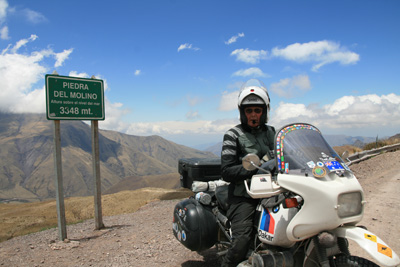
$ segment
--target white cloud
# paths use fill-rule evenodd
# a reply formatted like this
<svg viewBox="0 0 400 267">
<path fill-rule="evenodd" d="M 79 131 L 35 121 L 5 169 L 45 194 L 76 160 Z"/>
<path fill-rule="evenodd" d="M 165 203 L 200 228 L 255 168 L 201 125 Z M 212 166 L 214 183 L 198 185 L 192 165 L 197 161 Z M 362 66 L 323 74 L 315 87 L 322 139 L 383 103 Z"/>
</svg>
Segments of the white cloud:
<svg viewBox="0 0 400 267">
<path fill-rule="evenodd" d="M 38 37 L 38 36 L 33 34 L 27 39 L 22 39 L 20 40 L 12 47 L 10 52 L 12 53 L 16 53 L 19 49 L 27 44 L 27 43 L 35 41 Z M 8 49 L 11 47 L 10 44 L 7 48 L 2 51 L 2 54 L 4 54 L 8 52 Z"/>
<path fill-rule="evenodd" d="M 24 112 L 20 109 L 26 109 L 26 112 L 43 112 L 46 106 L 42 105 L 43 110 L 37 110 L 30 105 L 24 105 L 24 98 L 32 98 L 35 94 L 29 94 L 33 91 L 31 88 L 39 79 L 43 78 L 46 70 L 46 68 L 39 64 L 43 57 L 37 54 L 36 55 L 30 54 L 32 55 L 6 54 L 0 54 L 0 108 L 2 111 L 17 112 Z M 36 103 L 44 103 L 44 90 L 41 98 L 36 99 Z"/>
<path fill-rule="evenodd" d="M 194 48 L 192 44 L 186 43 L 185 44 L 181 44 L 178 49 L 177 51 L 179 52 L 186 49 L 190 50 L 194 50 L 197 51 L 201 49 L 196 47 L 195 46 Z"/>
<path fill-rule="evenodd" d="M 203 99 L 202 98 L 197 96 L 193 96 L 187 95 L 186 98 L 189 105 L 193 107 L 194 106 L 195 106 L 203 101 Z"/>
<path fill-rule="evenodd" d="M 238 97 L 239 91 L 230 92 L 224 91 L 221 97 L 220 104 L 218 109 L 221 111 L 230 111 L 238 108 L 237 107 Z"/>
<path fill-rule="evenodd" d="M 5 0 L 0 0 L 0 24 L 4 22 L 6 18 L 8 10 L 10 12 L 21 14 L 28 22 L 36 24 L 39 23 L 47 21 L 47 20 L 44 15 L 36 11 L 32 10 L 28 8 L 22 9 L 17 8 L 19 7 L 12 7 L 10 8 L 7 1 Z"/>
<path fill-rule="evenodd" d="M 359 96 L 345 96 L 337 100 L 332 104 L 327 105 L 324 107 L 325 113 L 331 116 L 342 116 L 351 118 L 368 116 L 370 117 L 369 121 L 377 121 L 381 120 L 385 121 L 385 118 L 379 118 L 382 116 L 387 116 L 400 115 L 400 96 L 393 94 L 379 96 L 375 94 Z M 395 107 L 396 104 L 399 107 Z"/>
<path fill-rule="evenodd" d="M 200 117 L 199 112 L 197 111 L 190 111 L 188 112 L 187 112 L 185 117 L 187 118 L 185 119 L 192 120 L 199 119 Z"/>
<path fill-rule="evenodd" d="M 11 111 L 15 113 L 44 113 L 46 104 L 45 101 L 45 89 L 44 87 L 40 89 L 35 89 L 25 93 L 21 94 L 19 99 L 14 98 L 14 106 L 13 106 Z"/>
<path fill-rule="evenodd" d="M 324 41 L 310 42 L 301 44 L 299 43 L 292 44 L 282 49 L 277 47 L 273 48 L 270 55 L 277 57 L 281 57 L 287 60 L 293 61 L 301 63 L 306 62 L 315 62 L 312 68 L 313 71 L 317 71 L 323 66 L 330 63 L 337 62 L 343 65 L 354 64 L 359 61 L 360 57 L 357 53 L 347 50 L 347 48 L 340 46 L 340 44 L 331 41 L 323 40 Z"/>
<path fill-rule="evenodd" d="M 253 68 L 243 69 L 239 70 L 232 74 L 232 76 L 236 76 L 247 77 L 251 76 L 252 77 L 267 77 L 268 75 L 264 73 L 263 72 L 262 70 L 256 67 L 251 67 Z"/>
<path fill-rule="evenodd" d="M 400 95 L 393 94 L 383 95 L 345 96 L 338 99 L 329 104 L 322 106 L 315 104 L 308 105 L 280 102 L 278 106 L 272 109 L 270 124 L 278 128 L 290 123 L 297 122 L 311 123 L 321 129 L 325 135 L 334 132 L 341 134 L 350 134 L 366 136 L 386 135 L 388 131 L 391 132 L 399 131 L 398 126 L 400 123 Z M 109 115 L 103 124 L 110 120 L 115 123 L 108 122 L 110 129 L 117 130 L 129 134 L 146 136 L 151 135 L 159 135 L 170 140 L 183 144 L 190 145 L 201 143 L 205 143 L 209 140 L 222 140 L 223 134 L 230 128 L 240 122 L 236 118 L 221 120 L 169 121 L 128 123 L 121 123 L 121 119 L 118 117 L 124 114 L 120 107 L 115 107 L 115 116 L 111 119 Z M 236 110 L 236 104 L 237 92 L 230 93 L 224 92 L 222 97 L 227 99 L 234 98 L 228 103 L 233 103 Z M 187 116 L 197 116 L 197 112 L 188 112 Z"/>
<path fill-rule="evenodd" d="M 8 4 L 6 0 L 0 0 L 0 39 L 2 40 L 6 40 L 10 38 L 9 35 L 9 31 L 8 26 L 3 26 L 1 25 L 5 22 L 7 15 Z"/>
<path fill-rule="evenodd" d="M 89 78 L 89 74 L 85 73 L 86 72 L 79 73 L 76 71 L 70 71 L 70 74 L 69 72 L 68 76 L 82 78 Z"/>
<path fill-rule="evenodd" d="M 122 103 L 111 103 L 106 96 L 105 101 L 105 119 L 104 121 L 100 121 L 99 126 L 101 129 L 105 129 L 122 132 L 127 132 L 129 125 L 122 120 L 123 116 L 124 116 L 130 112 L 130 110 L 126 108 L 124 108 Z"/>
<path fill-rule="evenodd" d="M 303 104 L 281 103 L 272 109 L 271 124 L 277 127 L 282 126 L 287 123 L 300 121 L 315 124 L 318 128 L 335 129 L 343 133 L 357 129 L 367 135 L 374 136 L 376 132 L 397 127 L 400 123 L 400 96 L 395 94 L 384 95 L 344 96 L 322 107 L 316 104 L 307 106 Z M 33 52 L 29 54 L 18 54 L 18 50 L 38 38 L 33 34 L 30 38 L 19 41 L 14 45 L 10 45 L 0 53 L 0 110 L 11 112 L 29 112 L 44 113 L 45 105 L 44 88 L 34 88 L 35 84 L 42 79 L 49 70 L 45 66 L 44 59 L 48 58 L 53 59 L 61 64 L 72 53 L 72 49 L 57 53 L 50 49 Z M 191 111 L 186 114 L 191 121 L 140 122 L 134 123 L 123 122 L 122 118 L 130 112 L 122 103 L 110 103 L 106 97 L 106 120 L 101 122 L 101 128 L 120 131 L 128 134 L 147 135 L 157 135 L 176 140 L 187 139 L 191 136 L 213 136 L 222 138 L 224 132 L 238 122 L 237 118 L 217 121 L 198 120 L 199 116 L 198 111 Z M 311 88 L 308 76 L 300 75 L 282 80 L 275 84 L 271 85 L 271 89 L 278 93 L 286 94 L 306 91 Z M 219 107 L 219 111 L 229 111 L 237 109 L 238 84 L 231 88 L 233 92 L 223 91 Z M 69 76 L 88 78 L 88 74 L 83 72 L 70 71 Z M 193 106 L 199 104 L 200 98 L 187 96 L 187 101 Z M 242 71 L 243 75 L 253 71 Z M 103 79 L 107 90 L 107 81 Z M 257 74 L 256 68 L 251 69 Z M 101 79 L 100 74 L 95 77 Z"/>
<path fill-rule="evenodd" d="M 286 121 L 289 119 L 293 119 L 297 120 L 299 118 L 314 118 L 317 116 L 316 115 L 313 111 L 308 108 L 303 104 L 299 104 L 287 103 L 281 102 L 278 107 L 274 110 L 274 116 L 277 120 L 282 121 Z"/>
<path fill-rule="evenodd" d="M 35 24 L 47 21 L 47 20 L 44 15 L 36 11 L 27 8 L 22 11 L 22 12 L 28 21 Z"/>
<path fill-rule="evenodd" d="M 4 22 L 7 15 L 8 2 L 5 0 L 0 0 L 0 25 Z"/>
<path fill-rule="evenodd" d="M 34 51 L 29 54 L 19 54 L 18 50 L 29 43 L 35 41 L 38 37 L 32 34 L 29 38 L 20 40 L 14 45 L 9 44 L 6 48 L 1 51 L 0 58 L 0 110 L 10 112 L 24 112 L 43 113 L 45 110 L 45 94 L 44 87 L 40 88 L 34 88 L 34 85 L 42 79 L 44 80 L 44 75 L 49 72 L 43 61 L 47 58 L 54 58 L 56 61 L 56 67 L 64 61 L 72 51 L 72 49 L 57 53 L 50 49 Z"/>
<path fill-rule="evenodd" d="M 301 95 L 303 93 L 310 90 L 311 88 L 311 84 L 308 76 L 306 75 L 299 75 L 291 78 L 281 79 L 279 82 L 271 84 L 270 88 L 272 92 L 276 93 L 277 95 L 281 97 L 290 98 Z"/>
<path fill-rule="evenodd" d="M 0 31 L 0 39 L 5 40 L 9 39 L 10 38 L 8 34 L 8 28 L 9 27 L 5 26 L 1 28 Z"/>
<path fill-rule="evenodd" d="M 57 67 L 55 68 L 62 66 L 63 62 L 67 59 L 68 59 L 69 55 L 73 52 L 73 48 L 67 50 L 65 50 L 62 52 L 58 53 L 54 53 L 56 60 L 54 67 Z"/>
<path fill-rule="evenodd" d="M 291 122 L 306 122 L 311 123 L 320 128 L 323 128 L 328 131 L 335 131 L 344 134 L 350 134 L 352 133 L 365 136 L 374 136 L 378 133 L 386 134 L 389 131 L 399 131 L 398 126 L 400 123 L 400 95 L 393 94 L 383 95 L 379 96 L 375 94 L 360 96 L 344 96 L 328 104 L 321 107 L 316 104 L 308 105 L 287 103 L 281 102 L 277 108 L 273 109 L 271 124 L 282 126 Z"/>
<path fill-rule="evenodd" d="M 241 38 L 245 36 L 244 33 L 238 33 L 237 35 L 233 36 L 227 41 L 225 41 L 225 44 L 229 45 L 236 42 L 238 38 Z"/>
<path fill-rule="evenodd" d="M 137 76 L 141 75 L 141 70 L 135 70 L 134 75 Z"/>
<path fill-rule="evenodd" d="M 188 122 L 184 121 L 173 121 L 153 122 L 149 122 L 131 123 L 127 131 L 128 134 L 139 135 L 153 135 L 153 134 L 165 136 L 165 135 L 196 134 L 201 133 L 205 135 L 210 134 L 219 134 L 223 133 L 227 130 L 234 125 L 231 121 L 213 121 L 200 120 L 196 121 L 192 121 Z"/>
<path fill-rule="evenodd" d="M 247 49 L 238 49 L 234 50 L 231 54 L 231 56 L 236 56 L 236 60 L 251 64 L 256 64 L 260 62 L 260 60 L 268 58 L 267 57 L 267 51 L 261 50 L 250 50 L 246 48 Z"/>
</svg>

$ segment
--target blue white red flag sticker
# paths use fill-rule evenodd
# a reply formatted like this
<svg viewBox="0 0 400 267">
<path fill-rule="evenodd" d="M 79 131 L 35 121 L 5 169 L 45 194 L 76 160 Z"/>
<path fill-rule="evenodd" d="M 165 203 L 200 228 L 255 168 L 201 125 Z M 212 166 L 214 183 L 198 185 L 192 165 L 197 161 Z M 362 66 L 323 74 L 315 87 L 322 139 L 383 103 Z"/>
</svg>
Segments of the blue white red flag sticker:
<svg viewBox="0 0 400 267">
<path fill-rule="evenodd" d="M 260 224 L 260 229 L 265 231 L 273 235 L 274 234 L 275 226 L 275 221 L 273 217 L 268 210 L 269 209 L 264 209 L 264 212 L 263 212 Z"/>
</svg>

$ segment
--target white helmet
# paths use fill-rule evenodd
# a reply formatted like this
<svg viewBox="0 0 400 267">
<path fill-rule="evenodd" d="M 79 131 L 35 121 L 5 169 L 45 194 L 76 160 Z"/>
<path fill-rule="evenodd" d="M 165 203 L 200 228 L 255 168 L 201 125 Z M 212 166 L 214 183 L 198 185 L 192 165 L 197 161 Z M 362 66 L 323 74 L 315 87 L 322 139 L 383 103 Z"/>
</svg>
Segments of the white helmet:
<svg viewBox="0 0 400 267">
<path fill-rule="evenodd" d="M 242 124 L 247 124 L 247 119 L 244 113 L 244 107 L 249 105 L 254 106 L 259 106 L 263 107 L 263 113 L 260 121 L 268 122 L 269 118 L 270 104 L 270 100 L 267 89 L 263 82 L 257 79 L 250 79 L 242 85 L 239 93 L 238 100 L 238 106 L 240 114 L 240 119 Z"/>
</svg>

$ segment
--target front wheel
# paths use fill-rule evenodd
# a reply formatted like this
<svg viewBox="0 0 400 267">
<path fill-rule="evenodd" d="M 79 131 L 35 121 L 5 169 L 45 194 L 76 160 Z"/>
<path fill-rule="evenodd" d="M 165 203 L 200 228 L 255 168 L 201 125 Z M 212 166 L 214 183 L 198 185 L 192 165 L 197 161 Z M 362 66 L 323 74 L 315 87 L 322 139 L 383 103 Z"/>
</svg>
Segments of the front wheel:
<svg viewBox="0 0 400 267">
<path fill-rule="evenodd" d="M 378 265 L 373 262 L 361 257 L 356 256 L 352 256 L 342 255 L 333 259 L 331 266 L 342 267 L 379 267 L 379 265 Z"/>
</svg>

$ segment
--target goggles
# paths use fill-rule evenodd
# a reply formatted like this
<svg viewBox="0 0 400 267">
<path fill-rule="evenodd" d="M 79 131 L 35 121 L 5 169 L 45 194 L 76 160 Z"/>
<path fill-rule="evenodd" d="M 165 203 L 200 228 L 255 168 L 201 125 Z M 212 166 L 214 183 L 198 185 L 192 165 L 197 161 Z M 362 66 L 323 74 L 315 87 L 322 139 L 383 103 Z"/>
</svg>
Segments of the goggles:
<svg viewBox="0 0 400 267">
<path fill-rule="evenodd" d="M 245 108 L 244 110 L 246 114 L 252 114 L 253 112 L 257 114 L 261 114 L 263 110 L 264 109 L 260 108 L 256 107 L 258 108 Z"/>
</svg>

